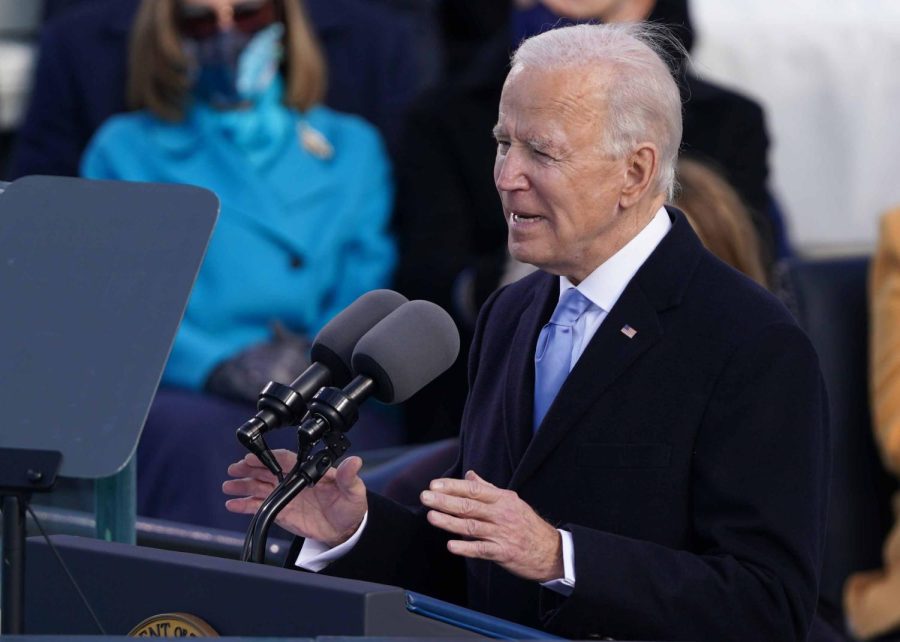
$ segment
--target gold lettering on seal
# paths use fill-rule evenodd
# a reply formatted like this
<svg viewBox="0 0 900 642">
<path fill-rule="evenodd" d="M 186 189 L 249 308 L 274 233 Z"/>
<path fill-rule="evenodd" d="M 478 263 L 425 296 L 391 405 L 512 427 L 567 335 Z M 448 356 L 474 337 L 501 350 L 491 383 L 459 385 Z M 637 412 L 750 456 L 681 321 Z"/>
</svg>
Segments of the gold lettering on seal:
<svg viewBox="0 0 900 642">
<path fill-rule="evenodd" d="M 186 613 L 174 612 L 155 615 L 144 620 L 136 626 L 127 634 L 131 637 L 219 637 L 218 633 L 206 622 L 199 617 Z"/>
</svg>

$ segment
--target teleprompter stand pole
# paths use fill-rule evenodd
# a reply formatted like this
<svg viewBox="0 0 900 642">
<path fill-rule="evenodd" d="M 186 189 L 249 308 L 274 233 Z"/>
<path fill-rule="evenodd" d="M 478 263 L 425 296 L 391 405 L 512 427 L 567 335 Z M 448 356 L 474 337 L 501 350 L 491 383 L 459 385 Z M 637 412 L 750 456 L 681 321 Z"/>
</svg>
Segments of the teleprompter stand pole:
<svg viewBox="0 0 900 642">
<path fill-rule="evenodd" d="M 25 527 L 25 511 L 23 499 L 12 494 L 3 497 L 2 505 L 3 519 L 3 539 L 2 558 L 3 562 L 2 611 L 2 634 L 23 634 L 24 594 L 24 549 Z"/>
<path fill-rule="evenodd" d="M 2 618 L 0 622 L 0 634 L 7 635 L 24 634 L 25 520 L 26 509 L 31 493 L 48 491 L 54 484 L 62 456 L 58 451 L 0 448 L 0 495 L 2 499 L 3 527 L 2 558 Z"/>
</svg>

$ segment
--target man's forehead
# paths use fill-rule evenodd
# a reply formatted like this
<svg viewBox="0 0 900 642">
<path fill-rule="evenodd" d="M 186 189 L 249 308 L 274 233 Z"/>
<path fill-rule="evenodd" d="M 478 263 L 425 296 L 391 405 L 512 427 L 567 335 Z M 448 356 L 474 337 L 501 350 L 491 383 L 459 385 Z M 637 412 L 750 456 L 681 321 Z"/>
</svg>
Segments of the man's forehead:
<svg viewBox="0 0 900 642">
<path fill-rule="evenodd" d="M 611 61 L 586 61 L 582 63 L 559 64 L 544 66 L 516 64 L 509 71 L 504 82 L 504 88 L 513 83 L 527 82 L 534 80 L 545 82 L 548 77 L 569 84 L 580 84 L 586 86 L 601 87 L 606 85 L 615 67 Z"/>
<path fill-rule="evenodd" d="M 572 67 L 548 69 L 517 66 L 510 71 L 504 84 L 499 106 L 498 127 L 505 128 L 509 119 L 530 121 L 534 119 L 538 121 L 568 123 L 583 121 L 592 122 L 602 117 L 605 107 L 605 92 L 608 74 L 580 67 Z"/>
</svg>

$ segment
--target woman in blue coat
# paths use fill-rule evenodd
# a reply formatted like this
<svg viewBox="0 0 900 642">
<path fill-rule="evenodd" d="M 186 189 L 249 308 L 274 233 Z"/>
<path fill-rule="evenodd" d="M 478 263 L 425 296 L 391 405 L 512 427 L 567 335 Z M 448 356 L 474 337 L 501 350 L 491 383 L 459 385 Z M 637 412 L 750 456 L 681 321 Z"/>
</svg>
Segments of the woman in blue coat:
<svg viewBox="0 0 900 642">
<path fill-rule="evenodd" d="M 208 0 L 144 2 L 139 12 L 132 43 L 129 88 L 131 103 L 141 111 L 111 117 L 95 135 L 82 160 L 82 175 L 91 178 L 188 183 L 213 190 L 221 200 L 220 217 L 164 375 L 164 384 L 200 389 L 214 367 L 247 347 L 270 340 L 274 321 L 310 338 L 333 316 L 363 292 L 387 285 L 396 255 L 387 230 L 392 194 L 388 160 L 376 130 L 358 117 L 338 113 L 318 104 L 325 84 L 321 59 L 297 2 Z"/>
<path fill-rule="evenodd" d="M 283 327 L 298 337 L 311 338 L 333 316 L 362 293 L 388 284 L 395 259 L 395 246 L 387 231 L 393 195 L 389 163 L 377 131 L 362 119 L 330 110 L 319 104 L 325 87 L 325 72 L 320 53 L 298 2 L 286 0 L 143 0 L 134 25 L 129 62 L 128 97 L 136 111 L 112 117 L 96 133 L 82 158 L 82 174 L 89 178 L 196 184 L 214 191 L 221 201 L 221 213 L 163 376 L 163 385 L 176 389 L 172 409 L 158 396 L 141 445 L 154 437 L 154 430 L 165 431 L 165 448 L 173 448 L 171 425 L 186 413 L 198 421 L 220 412 L 224 403 L 195 391 L 239 391 L 251 399 L 273 371 L 266 362 L 286 361 L 278 348 L 289 344 L 273 338 L 273 327 Z M 207 508 L 171 509 L 174 499 L 161 490 L 172 476 L 155 474 L 152 492 L 139 482 L 139 509 L 146 514 L 207 524 L 211 520 L 196 516 Z M 232 425 L 219 426 L 216 439 L 228 442 L 225 458 L 234 458 Z M 162 457 L 157 451 L 152 462 L 139 461 L 142 480 L 153 474 Z M 217 506 L 222 462 L 212 462 Z M 304 364 L 288 356 L 288 370 L 298 375 Z M 247 410 L 242 405 L 233 409 L 235 419 Z M 191 424 L 192 440 L 203 433 Z M 228 368 L 236 363 L 252 364 L 248 367 Z M 181 444 L 176 453 L 194 446 Z"/>
</svg>

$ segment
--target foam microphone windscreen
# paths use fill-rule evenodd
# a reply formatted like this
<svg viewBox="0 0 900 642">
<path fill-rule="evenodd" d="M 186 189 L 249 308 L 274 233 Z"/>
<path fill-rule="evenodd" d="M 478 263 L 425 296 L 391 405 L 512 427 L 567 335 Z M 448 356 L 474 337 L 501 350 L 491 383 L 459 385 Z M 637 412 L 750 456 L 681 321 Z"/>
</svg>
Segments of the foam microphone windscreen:
<svg viewBox="0 0 900 642">
<path fill-rule="evenodd" d="M 352 379 L 351 359 L 358 340 L 378 323 L 408 301 L 406 297 L 394 291 L 386 289 L 378 289 L 364 294 L 338 314 L 319 331 L 311 348 L 311 361 L 323 364 L 331 372 L 334 385 L 341 386 L 345 385 Z"/>
<path fill-rule="evenodd" d="M 458 356 L 460 343 L 458 331 L 450 315 L 437 305 L 427 301 L 415 300 L 400 306 L 376 325 L 359 340 L 352 356 L 352 367 L 357 374 L 367 376 L 374 380 L 377 387 L 376 398 L 385 403 L 399 403 L 406 400 L 451 366 Z"/>
</svg>

